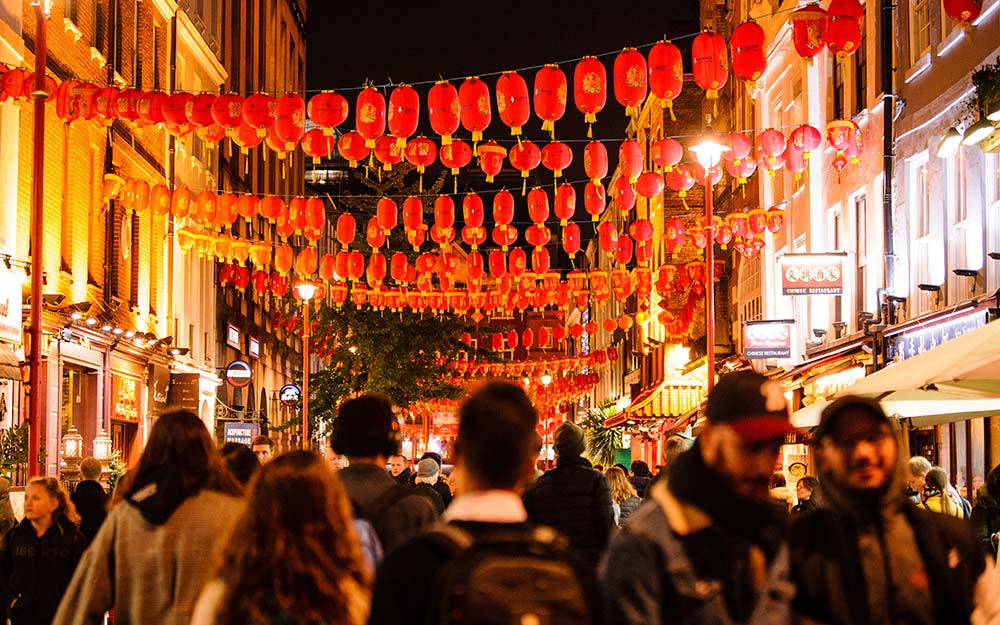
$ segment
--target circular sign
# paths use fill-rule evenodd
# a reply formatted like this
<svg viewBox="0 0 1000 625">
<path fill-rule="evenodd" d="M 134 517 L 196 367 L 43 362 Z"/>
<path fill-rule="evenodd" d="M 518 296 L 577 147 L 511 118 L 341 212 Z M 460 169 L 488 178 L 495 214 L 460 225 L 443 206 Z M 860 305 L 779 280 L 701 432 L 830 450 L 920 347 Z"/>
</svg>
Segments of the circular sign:
<svg viewBox="0 0 1000 625">
<path fill-rule="evenodd" d="M 301 389 L 296 384 L 287 384 L 279 390 L 279 401 L 286 406 L 291 406 L 299 403 L 301 399 L 302 395 Z"/>
<path fill-rule="evenodd" d="M 805 476 L 807 471 L 807 468 L 805 464 L 800 462 L 794 462 L 788 466 L 788 471 L 791 476 L 797 478 L 801 478 Z"/>
<path fill-rule="evenodd" d="M 230 385 L 237 388 L 241 388 L 246 386 L 250 383 L 252 375 L 251 365 L 245 361 L 241 360 L 234 360 L 226 367 L 226 378 Z"/>
</svg>

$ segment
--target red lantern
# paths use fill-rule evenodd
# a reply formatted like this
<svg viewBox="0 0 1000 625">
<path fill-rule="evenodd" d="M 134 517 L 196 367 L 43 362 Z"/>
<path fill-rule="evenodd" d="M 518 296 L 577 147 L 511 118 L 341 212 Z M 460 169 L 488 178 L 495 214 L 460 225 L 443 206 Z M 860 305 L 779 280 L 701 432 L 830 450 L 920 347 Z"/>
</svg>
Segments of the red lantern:
<svg viewBox="0 0 1000 625">
<path fill-rule="evenodd" d="M 405 148 L 407 139 L 415 133 L 419 120 L 420 99 L 419 95 L 413 87 L 407 84 L 400 84 L 391 91 L 387 113 L 387 124 L 390 134 L 396 137 L 396 144 L 401 149 Z"/>
<path fill-rule="evenodd" d="M 562 237 L 562 244 L 564 250 L 569 256 L 572 260 L 581 247 L 581 235 L 579 226 L 575 223 L 568 223 L 563 230 Z"/>
<path fill-rule="evenodd" d="M 592 217 L 593 223 L 598 221 L 606 206 L 606 192 L 604 186 L 599 182 L 591 180 L 585 185 L 584 194 L 584 205 L 585 209 Z"/>
<path fill-rule="evenodd" d="M 185 217 L 189 214 L 191 196 L 190 191 L 184 187 L 178 187 L 173 192 L 171 198 L 171 213 L 175 218 L 180 219 Z"/>
<path fill-rule="evenodd" d="M 640 175 L 635 185 L 635 189 L 638 194 L 646 198 L 652 198 L 662 194 L 664 187 L 664 182 L 662 176 L 656 172 L 648 171 Z"/>
<path fill-rule="evenodd" d="M 423 218 L 423 206 L 419 197 L 410 195 L 404 200 L 403 207 L 403 225 L 406 230 L 411 231 L 424 229 Z"/>
<path fill-rule="evenodd" d="M 542 130 L 551 132 L 554 139 L 554 123 L 563 117 L 566 109 L 567 93 L 567 78 L 564 72 L 555 64 L 546 64 L 535 74 L 534 85 L 533 102 L 535 115 L 543 120 Z"/>
<path fill-rule="evenodd" d="M 217 209 L 217 198 L 216 194 L 208 190 L 203 190 L 197 197 L 195 201 L 195 218 L 206 226 L 211 224 L 215 220 Z"/>
<path fill-rule="evenodd" d="M 666 174 L 666 183 L 669 188 L 677 193 L 685 207 L 687 207 L 686 200 L 687 191 L 693 187 L 695 183 L 695 178 L 687 167 L 683 165 L 679 165 Z"/>
<path fill-rule="evenodd" d="M 982 10 L 982 0 L 943 0 L 943 7 L 946 14 L 949 18 L 957 22 L 961 28 L 967 30 L 971 28 L 971 22 L 975 20 L 980 14 Z"/>
<path fill-rule="evenodd" d="M 439 152 L 439 159 L 444 166 L 449 168 L 453 176 L 458 175 L 460 169 L 468 165 L 472 158 L 472 149 L 467 142 L 461 140 L 453 139 L 448 144 L 444 144 L 442 139 L 442 145 Z"/>
<path fill-rule="evenodd" d="M 810 60 L 822 51 L 826 43 L 825 38 L 827 27 L 827 11 L 820 7 L 819 3 L 812 3 L 793 11 L 790 17 L 793 27 L 793 43 L 797 53 L 805 59 Z"/>
<path fill-rule="evenodd" d="M 288 274 L 294 261 L 294 253 L 291 247 L 285 243 L 275 248 L 274 259 L 274 266 L 276 271 L 283 276 Z"/>
<path fill-rule="evenodd" d="M 619 236 L 617 249 L 615 251 L 615 258 L 618 263 L 624 265 L 632 261 L 633 253 L 633 241 L 628 235 Z"/>
<path fill-rule="evenodd" d="M 278 139 L 284 143 L 285 151 L 291 151 L 304 135 L 306 108 L 304 99 L 299 94 L 287 94 L 279 98 L 276 104 L 276 112 L 274 128 Z"/>
<path fill-rule="evenodd" d="M 741 133 L 729 133 L 725 138 L 724 143 L 729 149 L 724 155 L 724 159 L 731 161 L 738 167 L 750 154 L 753 146 L 747 136 Z"/>
<path fill-rule="evenodd" d="M 441 80 L 435 83 L 428 92 L 427 100 L 429 121 L 433 130 L 442 137 L 441 142 L 442 147 L 451 144 L 452 136 L 459 126 L 460 120 L 460 107 L 458 91 L 450 82 Z"/>
<path fill-rule="evenodd" d="M 381 93 L 373 87 L 368 87 L 361 91 L 357 98 L 356 109 L 356 124 L 357 132 L 364 138 L 366 147 L 375 148 L 377 139 L 385 133 L 386 125 L 386 104 L 385 99 Z"/>
<path fill-rule="evenodd" d="M 670 219 L 665 223 L 663 239 L 666 252 L 671 254 L 676 257 L 678 248 L 683 244 L 685 237 L 685 227 L 684 222 L 680 219 L 675 217 Z"/>
<path fill-rule="evenodd" d="M 486 182 L 493 182 L 496 175 L 501 171 L 504 160 L 507 155 L 507 150 L 494 141 L 488 141 L 478 147 L 478 154 L 481 168 L 486 175 Z"/>
<path fill-rule="evenodd" d="M 525 139 L 512 146 L 509 152 L 509 159 L 513 167 L 521 172 L 521 176 L 525 181 L 522 186 L 526 186 L 526 180 L 529 176 L 530 172 L 536 168 L 541 163 L 541 151 L 536 144 L 529 140 Z M 522 187 L 522 196 L 525 190 Z"/>
<path fill-rule="evenodd" d="M 243 103 L 242 114 L 244 123 L 256 130 L 257 136 L 262 138 L 266 136 L 267 128 L 273 124 L 275 115 L 276 102 L 274 98 L 266 94 L 256 93 L 246 98 Z"/>
<path fill-rule="evenodd" d="M 627 178 L 629 183 L 635 183 L 643 169 L 643 154 L 642 149 L 637 140 L 633 139 L 626 139 L 621 144 L 619 150 L 619 167 L 622 177 Z"/>
<path fill-rule="evenodd" d="M 751 233 L 758 234 L 762 234 L 767 229 L 767 215 L 765 210 L 761 208 L 756 208 L 748 212 L 748 226 Z"/>
<path fill-rule="evenodd" d="M 832 0 L 827 9 L 827 26 L 825 36 L 827 46 L 831 52 L 836 55 L 838 61 L 844 59 L 855 52 L 860 44 L 864 28 L 864 6 L 857 0 Z"/>
<path fill-rule="evenodd" d="M 525 234 L 525 238 L 527 242 L 535 247 L 540 247 L 549 243 L 551 239 L 551 233 L 547 227 L 540 223 L 536 223 L 526 229 Z"/>
<path fill-rule="evenodd" d="M 790 142 L 783 154 L 785 167 L 794 174 L 794 181 L 799 181 L 806 167 L 806 163 L 803 152 L 794 148 Z"/>
<path fill-rule="evenodd" d="M 186 111 L 186 115 L 189 122 L 197 128 L 205 128 L 211 126 L 216 125 L 212 115 L 212 107 L 218 96 L 211 94 L 201 94 L 194 97 L 188 104 Z"/>
<path fill-rule="evenodd" d="M 338 126 L 347 119 L 349 112 L 349 106 L 345 97 L 332 91 L 324 91 L 310 98 L 307 108 L 307 113 L 311 121 L 322 129 L 323 133 L 329 137 L 333 134 L 332 129 Z"/>
<path fill-rule="evenodd" d="M 435 161 L 437 157 L 437 146 L 431 139 L 421 136 L 410 141 L 405 148 L 405 157 L 407 161 L 417 169 L 418 173 L 423 173 L 426 167 L 432 165 Z"/>
<path fill-rule="evenodd" d="M 769 169 L 775 169 L 779 159 L 784 152 L 786 147 L 786 139 L 780 130 L 772 129 L 764 130 L 758 137 L 757 142 L 758 149 L 768 158 Z"/>
<path fill-rule="evenodd" d="M 616 99 L 626 110 L 626 115 L 631 117 L 637 115 L 648 90 L 646 58 L 634 48 L 626 48 L 616 56 L 613 69 L 614 91 Z"/>
<path fill-rule="evenodd" d="M 766 218 L 767 229 L 772 233 L 777 233 L 783 229 L 785 212 L 784 210 L 778 206 L 773 206 L 767 211 Z"/>
<path fill-rule="evenodd" d="M 403 150 L 395 143 L 395 138 L 390 135 L 382 135 L 376 140 L 374 150 L 375 158 L 381 162 L 385 171 L 390 171 L 393 165 L 400 163 L 404 157 Z M 365 144 L 367 147 L 367 139 Z"/>
<path fill-rule="evenodd" d="M 514 214 L 514 199 L 508 190 L 501 190 L 494 195 L 493 202 L 493 218 L 497 225 L 511 225 Z"/>
<path fill-rule="evenodd" d="M 189 102 L 193 101 L 194 96 L 190 93 L 180 92 L 168 96 L 162 110 L 165 121 L 178 126 L 182 126 L 188 124 L 188 119 L 186 113 L 186 109 Z M 97 104 L 97 96 L 95 93 L 95 107 Z"/>
<path fill-rule="evenodd" d="M 615 179 L 612 190 L 615 205 L 622 214 L 626 214 L 634 208 L 636 200 L 636 196 L 634 186 L 624 177 L 620 177 Z"/>
<path fill-rule="evenodd" d="M 668 137 L 653 142 L 650 148 L 650 156 L 652 161 L 656 167 L 663 171 L 670 172 L 681 160 L 683 156 L 683 147 L 677 140 Z"/>
<path fill-rule="evenodd" d="M 435 201 L 434 207 L 435 221 L 435 226 L 441 229 L 453 229 L 455 222 L 455 206 L 453 200 L 448 195 L 440 195 Z"/>
<path fill-rule="evenodd" d="M 599 141 L 591 141 L 585 146 L 584 153 L 584 169 L 587 176 L 593 183 L 599 183 L 608 173 L 608 155 L 606 147 Z"/>
<path fill-rule="evenodd" d="M 728 77 L 728 56 L 725 41 L 719 34 L 709 31 L 703 31 L 692 41 L 692 64 L 695 81 L 699 86 L 706 91 L 706 98 L 714 101 L 718 99 L 718 91 L 726 84 Z"/>
<path fill-rule="evenodd" d="M 618 247 L 618 242 L 619 236 L 617 226 L 611 221 L 604 221 L 598 227 L 599 248 L 610 256 L 614 254 Z"/>
<path fill-rule="evenodd" d="M 542 149 L 541 158 L 542 165 L 553 172 L 555 178 L 561 177 L 563 170 L 570 166 L 572 162 L 573 156 L 572 152 L 568 145 L 558 141 L 553 141 L 548 144 Z"/>
<path fill-rule="evenodd" d="M 460 119 L 463 128 L 471 133 L 473 142 L 476 143 L 482 139 L 482 132 L 490 125 L 492 116 L 489 90 L 487 85 L 477 77 L 467 77 L 459 89 Z"/>
<path fill-rule="evenodd" d="M 515 277 L 520 277 L 525 271 L 527 264 L 527 257 L 524 249 L 516 248 L 510 251 L 508 262 L 508 270 L 511 275 Z"/>
<path fill-rule="evenodd" d="M 748 21 L 740 24 L 734 28 L 730 40 L 732 51 L 733 74 L 735 78 L 749 82 L 748 87 L 752 92 L 756 92 L 756 82 L 766 69 L 765 31 L 754 21 Z"/>
<path fill-rule="evenodd" d="M 574 70 L 574 101 L 577 108 L 584 116 L 584 120 L 588 125 L 588 138 L 591 134 L 590 125 L 596 122 L 596 115 L 605 107 L 607 98 L 607 77 L 604 65 L 595 56 L 586 56 L 579 61 Z"/>
<path fill-rule="evenodd" d="M 733 177 L 737 179 L 737 183 L 741 185 L 745 185 L 749 177 L 756 171 L 757 167 L 756 162 L 752 159 L 746 159 L 735 165 L 736 161 L 728 160 L 725 163 L 726 171 Z"/>
<path fill-rule="evenodd" d="M 234 130 L 241 124 L 243 120 L 242 116 L 243 98 L 238 95 L 229 93 L 220 95 L 214 99 L 211 109 L 211 115 L 214 122 L 220 126 L 229 130 Z"/>
<path fill-rule="evenodd" d="M 676 120 L 672 106 L 673 100 L 679 96 L 683 87 L 683 66 L 681 54 L 677 46 L 668 41 L 659 41 L 650 49 L 648 66 L 650 91 L 661 101 L 661 107 L 669 109 L 671 120 Z"/>
<path fill-rule="evenodd" d="M 473 191 L 465 195 L 462 201 L 463 215 L 463 219 L 466 225 L 475 228 L 481 228 L 484 222 L 485 214 L 483 203 L 481 197 Z"/>
<path fill-rule="evenodd" d="M 371 152 L 371 148 L 367 147 L 365 139 L 356 131 L 350 131 L 341 136 L 338 143 L 338 151 L 342 158 L 348 161 L 350 167 L 356 167 L 358 162 L 368 157 Z"/>
<path fill-rule="evenodd" d="M 576 193 L 572 185 L 563 182 L 557 189 L 555 194 L 554 211 L 556 217 L 560 219 L 560 225 L 564 227 L 567 226 L 568 220 L 572 219 L 575 213 L 576 201 Z"/>
<path fill-rule="evenodd" d="M 356 232 L 356 222 L 353 216 L 349 213 L 345 212 L 338 217 L 336 224 L 336 237 L 338 242 L 346 248 L 353 242 Z"/>
<path fill-rule="evenodd" d="M 548 250 L 544 247 L 535 247 L 532 251 L 531 262 L 533 271 L 537 274 L 543 274 L 549 271 L 550 265 L 550 256 Z"/>
<path fill-rule="evenodd" d="M 521 134 L 521 128 L 527 121 L 530 115 L 529 95 L 527 85 L 523 78 L 515 71 L 509 71 L 501 74 L 496 84 L 497 110 L 502 122 L 511 128 L 511 134 L 516 136 Z"/>
<path fill-rule="evenodd" d="M 379 199 L 376 208 L 376 216 L 379 226 L 387 236 L 397 224 L 398 210 L 396 203 L 388 197 L 383 197 Z"/>
<path fill-rule="evenodd" d="M 549 215 L 549 206 L 548 197 L 544 189 L 540 187 L 534 187 L 527 193 L 527 202 L 529 217 L 532 222 L 536 224 L 540 224 L 545 222 Z"/>
<path fill-rule="evenodd" d="M 304 134 L 302 138 L 301 145 L 303 152 L 312 158 L 313 164 L 319 164 L 321 159 L 330 157 L 336 145 L 336 139 L 331 135 L 329 136 L 324 134 L 324 130 L 320 128 L 313 128 Z"/>
<path fill-rule="evenodd" d="M 788 140 L 788 144 L 795 149 L 801 151 L 805 160 L 809 160 L 811 151 L 815 150 L 821 145 L 822 137 L 820 131 L 811 125 L 805 124 L 794 129 L 790 134 Z"/>
</svg>

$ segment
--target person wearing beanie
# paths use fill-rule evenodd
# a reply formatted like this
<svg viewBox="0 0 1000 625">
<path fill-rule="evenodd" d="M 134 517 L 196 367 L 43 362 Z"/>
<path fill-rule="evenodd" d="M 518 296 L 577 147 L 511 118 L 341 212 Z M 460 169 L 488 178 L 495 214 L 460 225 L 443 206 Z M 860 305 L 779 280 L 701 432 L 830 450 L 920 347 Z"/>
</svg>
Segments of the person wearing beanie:
<svg viewBox="0 0 1000 625">
<path fill-rule="evenodd" d="M 389 400 L 379 395 L 365 394 L 345 401 L 339 406 L 330 441 L 331 450 L 347 457 L 350 465 L 337 472 L 356 511 L 373 526 L 386 554 L 401 543 L 435 523 L 438 517 L 433 505 L 427 498 L 419 496 L 413 489 L 399 485 L 385 469 L 388 456 L 399 453 L 400 441 L 400 427 Z"/>
<path fill-rule="evenodd" d="M 607 545 L 612 529 L 616 524 L 610 484 L 606 476 L 594 469 L 589 461 L 582 457 L 586 447 L 583 429 L 571 422 L 564 422 L 554 432 L 554 446 L 557 456 L 556 467 L 539 477 L 526 491 L 523 498 L 525 507 L 532 522 L 553 527 L 569 539 L 570 549 L 583 561 L 596 568 Z"/>
<path fill-rule="evenodd" d="M 445 480 L 444 476 L 440 469 L 443 467 L 443 460 L 440 454 L 432 451 L 427 451 L 421 455 L 419 461 L 430 459 L 434 461 L 438 468 L 438 474 L 435 481 L 429 483 L 441 498 L 445 509 L 449 506 L 453 498 L 450 486 Z M 410 486 L 417 486 L 416 478 L 417 473 L 413 472 L 410 479 Z"/>
<path fill-rule="evenodd" d="M 772 572 L 772 588 L 782 588 L 783 592 L 768 592 L 769 596 L 785 598 L 766 610 L 780 622 L 822 622 L 831 625 L 851 625 L 865 623 L 1000 624 L 1000 578 L 991 558 L 983 554 L 974 529 L 965 521 L 918 507 L 905 495 L 904 486 L 910 477 L 896 423 L 886 415 L 878 401 L 846 395 L 826 407 L 813 434 L 816 466 L 828 505 L 808 515 L 797 516 L 789 531 L 787 566 Z"/>
<path fill-rule="evenodd" d="M 722 377 L 708 396 L 706 410 L 707 422 L 693 445 L 671 461 L 669 476 L 649 487 L 646 500 L 611 541 L 606 560 L 601 567 L 606 600 L 605 611 L 608 625 L 664 625 L 670 623 L 708 624 L 749 622 L 761 596 L 760 590 L 783 542 L 787 511 L 770 499 L 768 485 L 784 436 L 794 432 L 781 386 L 759 374 L 747 370 Z"/>
<path fill-rule="evenodd" d="M 426 458 L 417 463 L 417 471 L 415 475 L 415 492 L 427 498 L 431 501 L 439 515 L 444 512 L 445 506 L 444 502 L 441 496 L 434 487 L 438 483 L 440 472 L 439 466 L 433 458 Z"/>
</svg>

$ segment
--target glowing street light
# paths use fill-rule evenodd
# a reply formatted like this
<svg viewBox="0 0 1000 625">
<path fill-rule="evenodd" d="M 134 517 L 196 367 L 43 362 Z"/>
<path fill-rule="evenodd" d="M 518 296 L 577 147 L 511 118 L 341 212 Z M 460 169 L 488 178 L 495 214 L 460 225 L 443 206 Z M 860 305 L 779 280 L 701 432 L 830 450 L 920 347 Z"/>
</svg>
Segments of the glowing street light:
<svg viewBox="0 0 1000 625">
<path fill-rule="evenodd" d="M 318 287 L 310 282 L 304 281 L 297 283 L 294 287 L 296 293 L 303 303 L 303 370 L 302 393 L 302 426 L 301 445 L 303 449 L 309 449 L 308 424 L 308 405 L 309 391 L 308 387 L 309 369 L 309 346 L 310 336 L 309 303 L 316 293 Z"/>
</svg>

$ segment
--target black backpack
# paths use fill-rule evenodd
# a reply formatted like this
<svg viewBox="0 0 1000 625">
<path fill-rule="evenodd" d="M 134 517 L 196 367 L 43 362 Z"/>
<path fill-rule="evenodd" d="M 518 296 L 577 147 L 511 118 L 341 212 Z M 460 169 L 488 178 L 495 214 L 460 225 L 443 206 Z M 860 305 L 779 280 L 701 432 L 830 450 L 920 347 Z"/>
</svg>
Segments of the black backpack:
<svg viewBox="0 0 1000 625">
<path fill-rule="evenodd" d="M 497 533 L 479 538 L 452 524 L 440 525 L 429 533 L 430 537 L 455 554 L 437 573 L 430 605 L 429 623 L 456 625 L 593 625 L 593 616 L 585 598 L 586 594 L 577 569 L 566 555 L 567 542 L 551 527 L 538 527 L 531 531 Z"/>
</svg>

